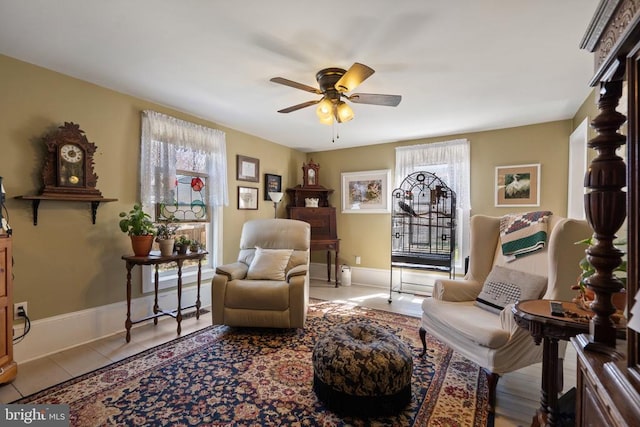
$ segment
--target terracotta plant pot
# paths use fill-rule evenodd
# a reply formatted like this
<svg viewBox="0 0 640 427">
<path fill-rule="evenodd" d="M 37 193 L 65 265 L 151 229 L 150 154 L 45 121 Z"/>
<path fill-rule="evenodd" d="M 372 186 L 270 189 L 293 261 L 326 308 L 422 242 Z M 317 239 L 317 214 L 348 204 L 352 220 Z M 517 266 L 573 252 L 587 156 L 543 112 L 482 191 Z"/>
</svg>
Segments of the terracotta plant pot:
<svg viewBox="0 0 640 427">
<path fill-rule="evenodd" d="M 154 236 L 150 235 L 136 236 L 132 235 L 131 238 L 132 248 L 135 256 L 143 257 L 148 256 L 151 250 L 154 240 Z"/>
<path fill-rule="evenodd" d="M 612 294 L 612 302 L 613 304 L 618 310 L 623 311 L 626 309 L 627 299 L 627 295 L 626 290 L 623 290 L 623 291 Z"/>
<path fill-rule="evenodd" d="M 171 238 L 169 239 L 163 239 L 158 241 L 161 255 L 164 256 L 170 256 L 173 254 L 175 239 Z"/>
<path fill-rule="evenodd" d="M 573 301 L 581 308 L 585 310 L 591 310 L 591 304 L 595 298 L 595 293 L 589 289 L 585 289 L 585 292 L 579 292 L 577 296 Z M 624 311 L 626 307 L 626 296 L 627 298 L 626 290 L 623 289 L 621 292 L 617 292 L 612 294 L 612 302 L 615 308 L 620 311 Z"/>
</svg>

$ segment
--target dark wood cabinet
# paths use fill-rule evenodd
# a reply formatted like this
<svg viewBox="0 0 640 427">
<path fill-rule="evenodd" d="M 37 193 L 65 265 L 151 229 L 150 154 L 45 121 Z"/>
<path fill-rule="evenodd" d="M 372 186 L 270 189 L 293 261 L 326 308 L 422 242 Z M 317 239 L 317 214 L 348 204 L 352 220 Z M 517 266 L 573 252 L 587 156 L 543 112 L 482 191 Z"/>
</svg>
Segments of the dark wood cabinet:
<svg viewBox="0 0 640 427">
<path fill-rule="evenodd" d="M 300 186 L 293 187 L 286 190 L 289 200 L 288 207 L 305 207 L 305 199 L 310 198 L 318 198 L 318 207 L 328 207 L 330 206 L 328 198 L 333 193 L 333 189 L 329 189 L 319 186 L 307 188 Z"/>
<path fill-rule="evenodd" d="M 311 240 L 337 239 L 336 220 L 336 212 L 334 207 L 320 207 L 316 208 L 296 207 L 289 207 L 289 218 L 300 220 L 307 222 L 311 225 Z"/>
<path fill-rule="evenodd" d="M 589 335 L 580 335 L 572 339 L 577 355 L 576 426 L 636 426 L 640 419 L 640 332 L 626 327 L 626 341 L 616 341 L 614 325 L 610 317 L 614 312 L 610 296 L 622 286 L 611 274 L 623 255 L 611 244 L 626 216 L 627 224 L 627 311 L 632 321 L 639 286 L 640 250 L 640 154 L 638 148 L 640 140 L 640 0 L 602 0 L 599 5 L 580 46 L 594 53 L 595 73 L 590 85 L 599 86 L 598 115 L 590 123 L 599 135 L 589 141 L 589 147 L 598 152 L 585 177 L 585 213 L 597 239 L 596 244 L 587 250 L 587 255 L 597 272 L 589 285 L 596 294 L 596 303 L 592 307 L 596 315 L 591 322 Z M 626 144 L 626 164 L 616 154 L 616 149 Z M 626 120 L 627 124 L 626 137 L 621 133 Z M 622 99 L 627 99 L 627 105 L 618 106 Z M 625 79 L 628 94 L 624 96 Z"/>
<path fill-rule="evenodd" d="M 336 208 L 330 206 L 328 199 L 333 190 L 318 186 L 306 188 L 301 186 L 294 187 L 286 190 L 288 197 L 287 213 L 289 218 L 304 221 L 310 224 L 311 228 L 311 250 L 323 250 L 327 252 L 327 275 L 328 281 L 331 281 L 331 261 L 330 252 L 334 251 L 335 255 L 334 268 L 335 282 L 335 286 L 338 287 L 338 265 L 339 243 L 336 224 Z M 318 207 L 305 207 L 305 199 L 314 198 L 318 199 Z"/>
<path fill-rule="evenodd" d="M 0 235 L 0 383 L 5 383 L 11 381 L 16 377 L 17 371 L 17 366 L 13 359 L 13 319 L 12 278 L 12 243 L 11 236 L 5 235 Z"/>
</svg>

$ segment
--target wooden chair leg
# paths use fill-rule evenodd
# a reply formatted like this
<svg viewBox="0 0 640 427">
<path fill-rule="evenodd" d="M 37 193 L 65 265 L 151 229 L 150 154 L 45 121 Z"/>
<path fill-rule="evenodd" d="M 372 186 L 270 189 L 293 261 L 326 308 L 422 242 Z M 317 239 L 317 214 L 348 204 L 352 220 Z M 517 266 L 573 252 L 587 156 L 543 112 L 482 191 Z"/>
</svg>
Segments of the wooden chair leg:
<svg viewBox="0 0 640 427">
<path fill-rule="evenodd" d="M 419 332 L 420 339 L 422 343 L 423 349 L 422 353 L 420 355 L 421 357 L 425 355 L 427 350 L 426 345 L 426 331 L 424 328 L 420 327 Z"/>
<path fill-rule="evenodd" d="M 564 359 L 559 357 L 558 361 L 557 372 L 557 377 L 558 391 L 560 392 L 563 390 L 564 386 L 563 382 L 564 378 L 563 373 L 563 363 Z"/>
<path fill-rule="evenodd" d="M 491 372 L 483 368 L 486 374 L 489 388 L 488 407 L 489 412 L 493 413 L 495 412 L 496 394 L 496 389 L 498 381 L 500 377 L 499 375 Z"/>
</svg>

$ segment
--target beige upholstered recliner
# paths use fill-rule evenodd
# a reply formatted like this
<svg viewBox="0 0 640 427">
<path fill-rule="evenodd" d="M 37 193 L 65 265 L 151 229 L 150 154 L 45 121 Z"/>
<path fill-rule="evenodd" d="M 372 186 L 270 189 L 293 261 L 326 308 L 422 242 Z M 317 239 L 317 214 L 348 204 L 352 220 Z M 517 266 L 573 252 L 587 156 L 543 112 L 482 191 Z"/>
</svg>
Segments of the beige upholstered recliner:
<svg viewBox="0 0 640 427">
<path fill-rule="evenodd" d="M 503 256 L 500 241 L 500 217 L 493 217 L 477 215 L 471 218 L 471 252 L 468 272 L 462 280 L 438 280 L 435 284 L 432 298 L 426 298 L 421 306 L 423 311 L 420 334 L 426 352 L 425 331 L 434 336 L 468 359 L 483 367 L 488 374 L 490 392 L 489 401 L 491 411 L 495 405 L 495 389 L 500 375 L 542 361 L 543 347 L 536 345 L 529 332 L 517 326 L 512 311 L 513 304 L 506 305 L 504 309 L 497 314 L 480 307 L 474 303 L 494 265 L 547 278 L 547 287 L 539 295 L 545 299 L 569 301 L 576 295 L 571 286 L 576 283 L 580 273 L 579 260 L 585 256 L 585 247 L 573 243 L 591 236 L 592 232 L 586 221 L 560 218 L 554 215 L 548 217 L 547 245 L 544 249 L 509 262 Z M 564 354 L 566 343 L 561 341 L 560 355 Z"/>
<path fill-rule="evenodd" d="M 240 243 L 240 251 L 237 262 L 218 266 L 212 282 L 212 310 L 213 324 L 222 324 L 232 326 L 289 328 L 304 328 L 308 307 L 309 285 L 310 226 L 307 222 L 285 219 L 259 219 L 246 222 L 243 226 Z"/>
</svg>

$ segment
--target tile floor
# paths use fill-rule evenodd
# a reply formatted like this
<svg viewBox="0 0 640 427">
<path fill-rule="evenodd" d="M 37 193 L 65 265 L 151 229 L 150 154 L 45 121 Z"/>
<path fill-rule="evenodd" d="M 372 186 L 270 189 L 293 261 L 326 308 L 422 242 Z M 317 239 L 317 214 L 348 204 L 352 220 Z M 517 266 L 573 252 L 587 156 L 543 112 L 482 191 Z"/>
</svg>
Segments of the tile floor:
<svg viewBox="0 0 640 427">
<path fill-rule="evenodd" d="M 150 321 L 132 329 L 132 341 L 127 344 L 124 337 L 124 332 L 26 363 L 19 365 L 19 375 L 12 383 L 0 386 L 0 402 L 7 403 L 127 357 L 170 340 L 176 337 L 175 320 L 166 317 L 156 327 Z M 539 401 L 541 363 L 503 376 L 498 383 L 495 427 L 499 427 L 529 425 Z M 336 288 L 321 281 L 312 281 L 310 293 L 312 297 L 327 300 L 342 300 L 373 308 L 401 313 L 407 315 L 419 317 L 421 313 L 420 305 L 424 297 L 407 294 L 394 293 L 392 303 L 388 303 L 389 293 L 387 289 L 357 285 Z M 575 385 L 575 352 L 568 346 L 565 363 L 565 391 Z M 208 312 L 197 320 L 193 317 L 183 320 L 182 325 L 183 335 L 211 325 L 211 316 Z"/>
</svg>

